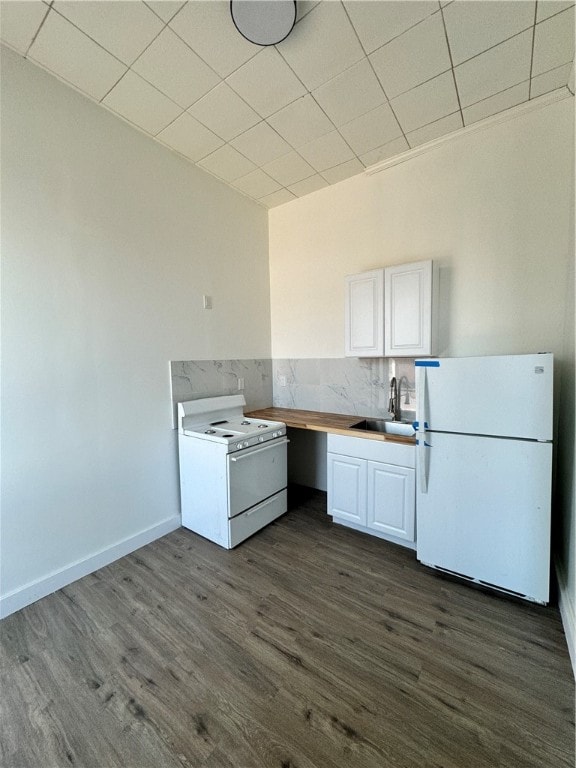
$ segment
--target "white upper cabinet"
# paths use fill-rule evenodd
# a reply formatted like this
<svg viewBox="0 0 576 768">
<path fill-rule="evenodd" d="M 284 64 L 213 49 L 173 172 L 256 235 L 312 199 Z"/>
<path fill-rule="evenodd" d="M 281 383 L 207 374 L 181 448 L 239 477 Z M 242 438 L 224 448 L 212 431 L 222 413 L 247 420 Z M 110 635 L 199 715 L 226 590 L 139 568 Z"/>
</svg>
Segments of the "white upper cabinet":
<svg viewBox="0 0 576 768">
<path fill-rule="evenodd" d="M 359 274 L 346 277 L 346 298 L 345 307 L 346 311 L 345 324 L 346 330 L 345 355 L 355 357 L 384 357 L 384 330 L 383 323 L 384 301 L 384 269 L 376 269 Z"/>
<path fill-rule="evenodd" d="M 346 335 L 346 356 L 361 357 L 415 357 L 435 354 L 433 336 L 433 262 L 428 260 L 364 272 L 346 277 L 346 315 L 345 319 Z"/>
<path fill-rule="evenodd" d="M 386 356 L 395 357 L 405 356 L 412 357 L 434 355 L 432 333 L 432 297 L 433 279 L 432 260 L 389 267 L 385 269 L 384 347 Z"/>
</svg>

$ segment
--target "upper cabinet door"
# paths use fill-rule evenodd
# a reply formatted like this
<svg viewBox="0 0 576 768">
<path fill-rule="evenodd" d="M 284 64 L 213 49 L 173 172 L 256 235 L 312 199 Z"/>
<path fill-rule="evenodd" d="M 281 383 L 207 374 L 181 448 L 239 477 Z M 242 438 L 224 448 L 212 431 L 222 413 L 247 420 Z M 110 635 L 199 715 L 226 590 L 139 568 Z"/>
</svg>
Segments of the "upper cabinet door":
<svg viewBox="0 0 576 768">
<path fill-rule="evenodd" d="M 385 356 L 396 357 L 405 356 L 410 357 L 434 355 L 432 335 L 432 260 L 412 263 L 385 268 Z"/>
<path fill-rule="evenodd" d="M 384 309 L 384 269 L 376 269 L 359 274 L 348 276 L 346 280 L 346 314 L 345 319 L 346 333 L 345 352 L 346 356 L 361 357 L 384 357 L 383 313 Z"/>
</svg>

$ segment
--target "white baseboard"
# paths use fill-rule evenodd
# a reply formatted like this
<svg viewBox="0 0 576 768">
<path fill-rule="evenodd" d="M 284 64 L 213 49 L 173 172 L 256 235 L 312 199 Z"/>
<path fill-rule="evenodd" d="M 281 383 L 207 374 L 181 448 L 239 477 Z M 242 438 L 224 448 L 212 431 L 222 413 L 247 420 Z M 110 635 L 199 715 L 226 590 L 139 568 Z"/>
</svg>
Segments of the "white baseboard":
<svg viewBox="0 0 576 768">
<path fill-rule="evenodd" d="M 576 613 L 574 604 L 568 587 L 566 574 L 560 562 L 556 559 L 555 565 L 557 578 L 559 589 L 559 607 L 571 661 L 575 679 L 576 677 Z"/>
<path fill-rule="evenodd" d="M 181 515 L 175 515 L 135 535 L 121 541 L 84 559 L 73 563 L 63 568 L 0 597 L 0 619 L 4 618 L 26 606 L 101 568 L 180 527 L 181 523 Z"/>
</svg>

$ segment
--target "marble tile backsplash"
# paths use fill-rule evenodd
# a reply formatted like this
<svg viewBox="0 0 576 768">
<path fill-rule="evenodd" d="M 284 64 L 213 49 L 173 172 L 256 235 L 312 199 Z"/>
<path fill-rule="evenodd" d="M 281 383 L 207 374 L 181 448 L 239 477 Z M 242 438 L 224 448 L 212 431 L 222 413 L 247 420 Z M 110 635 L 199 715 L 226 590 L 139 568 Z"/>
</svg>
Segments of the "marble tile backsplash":
<svg viewBox="0 0 576 768">
<path fill-rule="evenodd" d="M 394 375 L 401 384 L 400 393 L 402 417 L 413 418 L 415 407 L 414 361 L 410 359 L 366 358 L 329 358 L 311 359 L 273 359 L 273 404 L 278 407 L 284 407 L 377 417 L 387 417 L 390 393 L 390 380 Z"/>
<path fill-rule="evenodd" d="M 243 394 L 246 400 L 248 410 L 269 407 L 273 400 L 272 360 L 268 359 L 238 359 L 236 360 L 208 360 L 174 361 L 170 362 L 174 423 L 176 427 L 176 403 L 203 397 L 232 394 Z M 244 379 L 244 390 L 238 389 L 239 379 Z"/>
<path fill-rule="evenodd" d="M 414 360 L 405 358 L 302 358 L 298 359 L 255 359 L 174 361 L 170 363 L 174 426 L 176 426 L 176 403 L 187 400 L 226 394 L 244 394 L 248 410 L 273 406 L 375 417 L 388 416 L 391 377 L 395 376 L 400 384 L 402 418 L 414 418 L 415 402 Z M 244 390 L 238 390 L 239 379 L 244 379 Z"/>
</svg>

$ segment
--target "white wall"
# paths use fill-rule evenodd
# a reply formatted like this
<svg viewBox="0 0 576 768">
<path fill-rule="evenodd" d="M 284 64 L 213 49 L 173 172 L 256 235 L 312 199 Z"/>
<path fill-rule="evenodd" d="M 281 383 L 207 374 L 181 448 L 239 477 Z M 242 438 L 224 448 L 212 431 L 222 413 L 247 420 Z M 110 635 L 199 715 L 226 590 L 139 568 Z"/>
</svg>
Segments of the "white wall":
<svg viewBox="0 0 576 768">
<path fill-rule="evenodd" d="M 506 354 L 548 350 L 561 354 L 564 320 L 565 284 L 570 247 L 569 215 L 571 205 L 573 98 L 459 139 L 373 176 L 358 176 L 270 211 L 270 245 L 272 348 L 273 358 L 340 357 L 344 355 L 344 276 L 375 267 L 430 258 L 439 263 L 441 276 L 440 351 L 445 355 Z"/>
<path fill-rule="evenodd" d="M 9 51 L 2 50 L 2 459 L 1 586 L 4 610 L 12 610 L 22 600 L 42 594 L 42 583 L 59 586 L 57 573 L 81 574 L 75 563 L 105 552 L 151 528 L 150 537 L 178 523 L 179 504 L 175 433 L 171 429 L 169 359 L 270 357 L 270 331 L 267 212 Z M 213 311 L 201 310 L 202 293 L 213 295 Z M 249 290 L 250 308 L 247 313 L 244 289 Z"/>
<path fill-rule="evenodd" d="M 576 366 L 575 331 L 575 273 L 573 260 L 571 273 L 566 282 L 566 299 L 564 353 L 561 369 L 559 404 L 557 487 L 556 501 L 559 518 L 556 531 L 556 559 L 558 578 L 560 589 L 560 606 L 574 671 L 576 677 L 576 452 L 575 448 L 576 434 Z"/>
<path fill-rule="evenodd" d="M 556 413 L 559 418 L 554 528 L 556 553 L 561 577 L 563 615 L 568 637 L 574 641 L 574 608 L 576 602 L 574 402 L 574 101 L 570 98 L 479 132 L 461 137 L 373 176 L 358 176 L 270 211 L 270 261 L 273 358 L 340 357 L 344 354 L 344 276 L 379 266 L 432 258 L 440 265 L 440 354 L 455 356 L 553 351 L 556 357 Z M 495 386 L 495 397 L 511 397 L 513 393 L 498 392 Z"/>
</svg>

